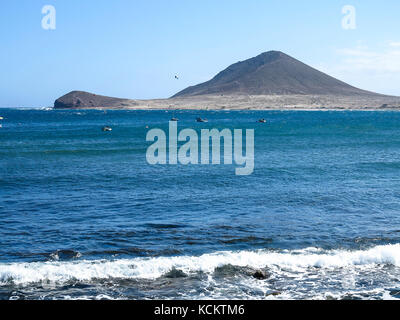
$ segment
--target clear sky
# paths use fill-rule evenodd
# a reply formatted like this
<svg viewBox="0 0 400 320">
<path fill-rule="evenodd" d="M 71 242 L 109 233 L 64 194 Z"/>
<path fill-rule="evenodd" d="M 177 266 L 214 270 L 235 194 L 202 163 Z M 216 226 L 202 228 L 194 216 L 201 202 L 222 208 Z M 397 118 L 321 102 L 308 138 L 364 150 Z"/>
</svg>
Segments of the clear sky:
<svg viewBox="0 0 400 320">
<path fill-rule="evenodd" d="M 303 0 L 217 0 L 145 0 L 1 0 L 0 5 L 0 35 L 1 41 L 0 107 L 27 107 L 52 106 L 55 99 L 71 90 L 82 90 L 105 95 L 127 98 L 166 98 L 188 86 L 208 80 L 232 63 L 252 57 L 269 50 L 279 50 L 353 85 L 382 93 L 400 95 L 400 0 L 375 1 L 371 0 Z M 42 8 L 46 4 L 56 8 L 56 30 L 46 30 L 42 29 Z M 351 4 L 356 10 L 356 29 L 342 29 L 342 7 Z"/>
</svg>

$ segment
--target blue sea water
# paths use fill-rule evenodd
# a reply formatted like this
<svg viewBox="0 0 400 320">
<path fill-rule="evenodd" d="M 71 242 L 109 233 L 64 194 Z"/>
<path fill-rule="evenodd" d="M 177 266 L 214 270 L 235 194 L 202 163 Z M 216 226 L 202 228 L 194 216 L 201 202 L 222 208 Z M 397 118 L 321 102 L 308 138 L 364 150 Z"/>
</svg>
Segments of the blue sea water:
<svg viewBox="0 0 400 320">
<path fill-rule="evenodd" d="M 128 111 L 0 109 L 2 127 L 0 131 L 0 299 L 236 299 L 397 299 L 400 295 L 400 112 L 320 111 Z M 255 171 L 249 176 L 235 176 L 236 165 L 149 165 L 146 161 L 146 134 L 149 129 L 161 128 L 168 132 L 168 122 L 173 117 L 179 117 L 178 128 L 255 129 Z M 259 269 L 265 273 L 265 279 L 258 279 L 253 275 Z M 195 123 L 197 116 L 209 119 L 208 123 Z M 113 132 L 101 132 L 104 125 L 112 126 Z M 255 123 L 260 118 L 268 119 L 268 124 Z"/>
</svg>

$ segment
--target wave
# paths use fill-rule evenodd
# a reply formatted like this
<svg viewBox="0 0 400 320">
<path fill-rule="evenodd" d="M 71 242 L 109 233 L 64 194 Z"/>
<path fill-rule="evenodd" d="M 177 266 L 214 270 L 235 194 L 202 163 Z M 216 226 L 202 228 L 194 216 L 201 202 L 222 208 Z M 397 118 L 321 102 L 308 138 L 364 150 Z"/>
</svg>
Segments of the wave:
<svg viewBox="0 0 400 320">
<path fill-rule="evenodd" d="M 332 250 L 328 251 L 316 248 L 310 248 L 299 250 L 288 250 L 277 252 L 269 250 L 247 251 L 233 251 L 219 252 L 197 256 L 156 257 L 152 258 L 142 258 L 111 260 L 97 260 L 57 261 L 22 263 L 0 263 L 0 285 L 15 284 L 25 284 L 46 281 L 61 283 L 73 280 L 84 281 L 113 278 L 126 279 L 156 279 L 168 274 L 173 270 L 178 270 L 187 275 L 198 272 L 210 274 L 214 273 L 216 269 L 226 265 L 242 267 L 250 267 L 254 269 L 267 268 L 275 268 L 288 269 L 297 272 L 305 271 L 310 268 L 353 268 L 359 266 L 390 265 L 400 267 L 400 244 L 373 247 L 366 250 L 349 251 L 343 250 Z"/>
</svg>

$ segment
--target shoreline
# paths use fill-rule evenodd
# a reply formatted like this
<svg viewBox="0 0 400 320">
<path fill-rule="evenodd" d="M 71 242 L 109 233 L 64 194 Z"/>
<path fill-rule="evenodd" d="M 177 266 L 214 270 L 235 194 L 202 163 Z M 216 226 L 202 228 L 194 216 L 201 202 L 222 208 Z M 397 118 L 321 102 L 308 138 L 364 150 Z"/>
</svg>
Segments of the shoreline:
<svg viewBox="0 0 400 320">
<path fill-rule="evenodd" d="M 219 95 L 203 95 L 187 97 L 163 99 L 133 100 L 107 97 L 81 92 L 73 92 L 57 100 L 54 105 L 54 109 L 73 109 L 120 110 L 195 110 L 199 111 L 216 110 L 226 110 L 230 111 L 235 110 L 255 111 L 280 110 L 400 110 L 400 97 L 377 95 L 340 96 L 336 95 Z"/>
<path fill-rule="evenodd" d="M 168 109 L 164 108 L 68 108 L 40 107 L 0 107 L 0 110 L 16 110 L 27 111 L 31 110 L 44 111 L 80 111 L 84 110 L 89 111 L 191 111 L 196 112 L 194 111 L 230 112 L 243 112 L 254 111 L 258 112 L 267 111 L 278 111 L 283 112 L 287 111 L 316 112 L 343 112 L 347 111 L 352 112 L 400 112 L 400 108 L 365 108 L 361 109 L 353 108 L 276 108 L 254 109 L 207 109 L 185 108 Z"/>
<path fill-rule="evenodd" d="M 201 112 L 208 111 L 219 112 L 230 111 L 228 112 L 257 111 L 261 112 L 264 111 L 333 111 L 339 112 L 348 111 L 354 112 L 358 111 L 381 112 L 400 112 L 400 107 L 386 108 L 337 108 L 333 107 L 319 108 L 282 108 L 278 107 L 264 108 L 208 108 L 190 108 L 192 107 L 184 108 L 165 108 L 143 107 L 114 108 L 108 108 L 104 107 L 92 108 L 89 107 L 85 108 L 65 108 L 43 107 L 0 107 L 0 110 L 17 110 L 26 111 L 30 110 L 47 111 L 78 111 L 82 110 L 93 111 L 194 111 L 203 111 Z"/>
<path fill-rule="evenodd" d="M 141 107 L 137 108 L 63 108 L 65 109 L 57 108 L 44 108 L 40 107 L 36 108 L 23 108 L 16 107 L 10 109 L 41 110 L 53 111 L 62 110 L 77 111 L 81 110 L 104 111 L 194 111 L 205 111 L 222 112 L 227 111 L 231 112 L 233 111 L 237 112 L 258 111 L 260 112 L 265 111 L 319 111 L 319 112 L 326 111 L 334 111 L 338 112 L 349 111 L 354 112 L 358 111 L 381 112 L 400 112 L 400 107 L 396 108 L 328 108 L 330 107 L 324 108 L 272 108 L 256 109 L 252 108 L 244 109 L 233 108 L 215 109 L 189 108 L 145 108 Z"/>
</svg>

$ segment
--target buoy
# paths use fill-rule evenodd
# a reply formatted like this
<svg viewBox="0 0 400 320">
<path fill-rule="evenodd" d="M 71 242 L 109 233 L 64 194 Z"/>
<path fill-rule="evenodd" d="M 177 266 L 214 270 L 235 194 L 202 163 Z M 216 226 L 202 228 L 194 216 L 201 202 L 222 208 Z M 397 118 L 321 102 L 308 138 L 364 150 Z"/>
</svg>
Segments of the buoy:
<svg viewBox="0 0 400 320">
<path fill-rule="evenodd" d="M 195 120 L 198 122 L 200 122 L 205 123 L 203 122 L 208 122 L 208 120 L 207 119 L 203 119 L 199 117 Z"/>
</svg>

